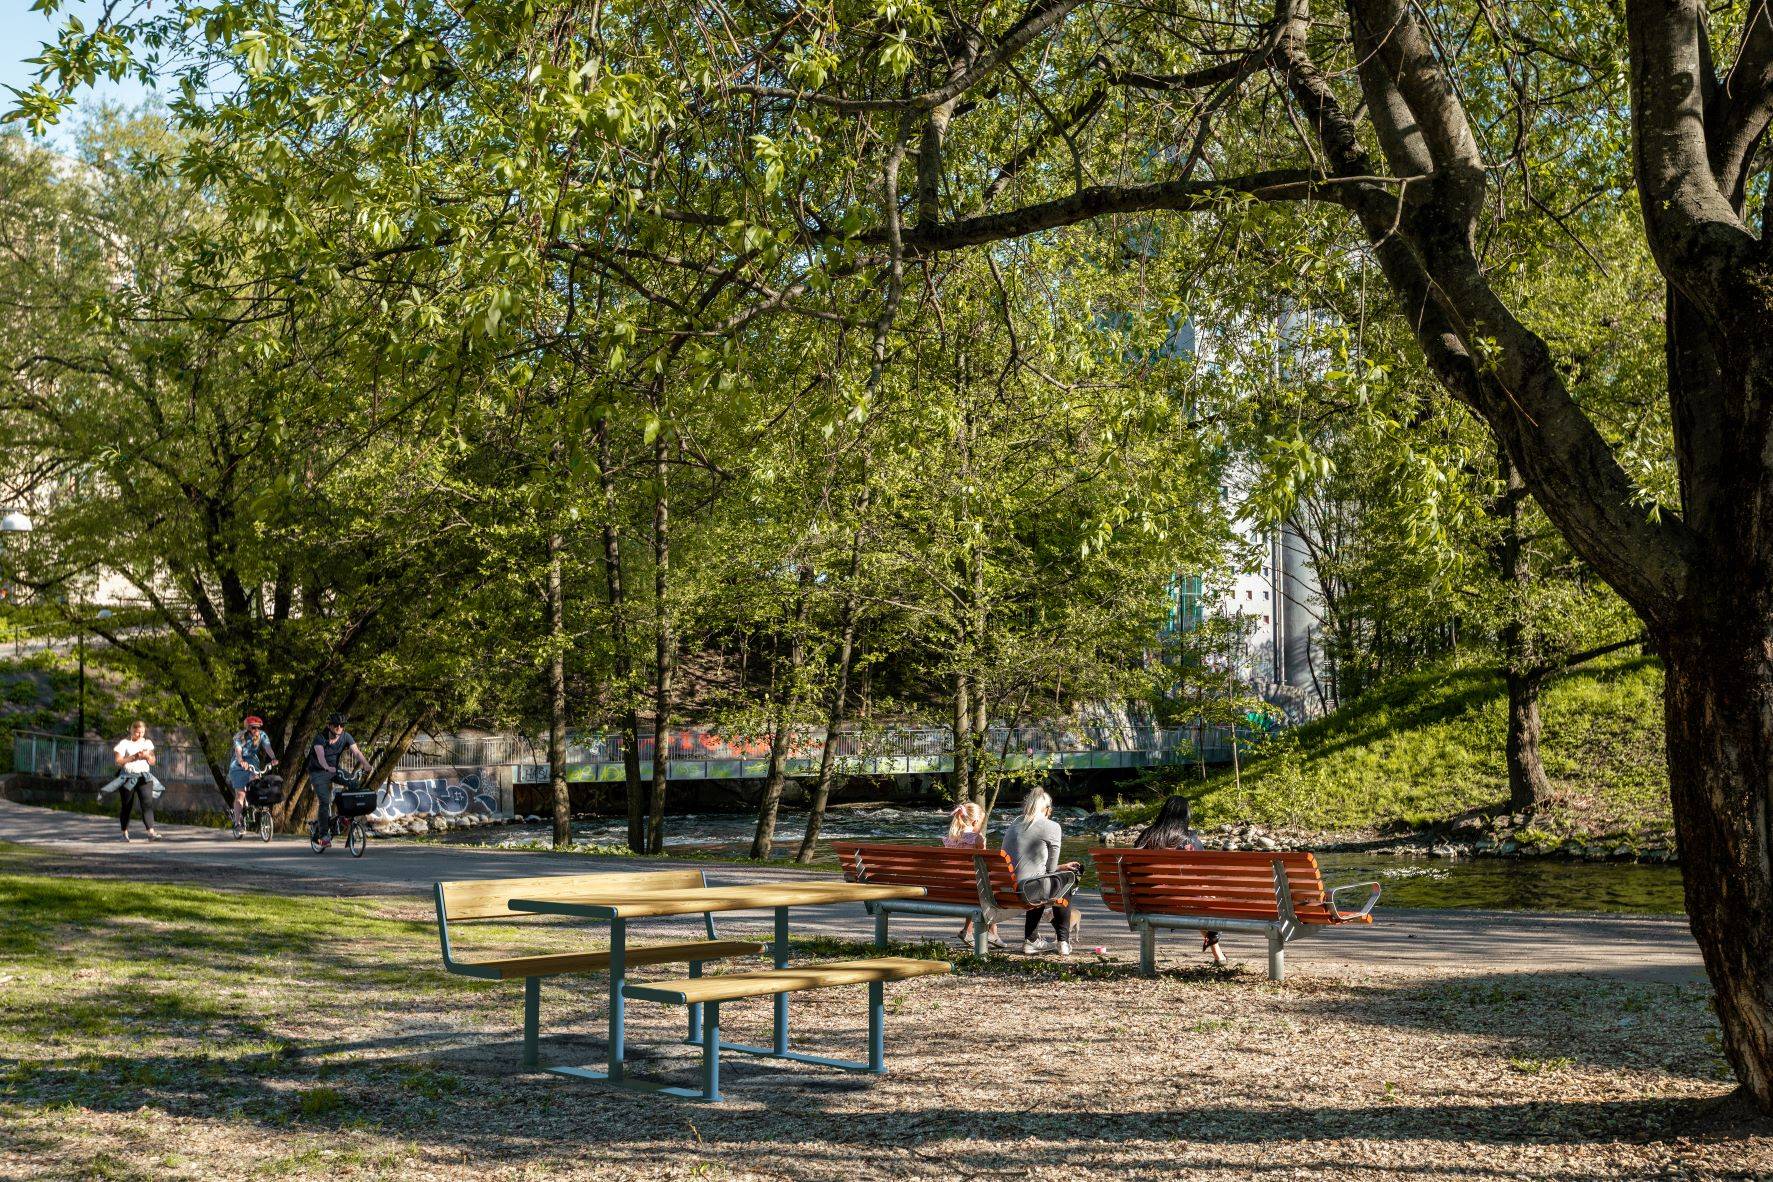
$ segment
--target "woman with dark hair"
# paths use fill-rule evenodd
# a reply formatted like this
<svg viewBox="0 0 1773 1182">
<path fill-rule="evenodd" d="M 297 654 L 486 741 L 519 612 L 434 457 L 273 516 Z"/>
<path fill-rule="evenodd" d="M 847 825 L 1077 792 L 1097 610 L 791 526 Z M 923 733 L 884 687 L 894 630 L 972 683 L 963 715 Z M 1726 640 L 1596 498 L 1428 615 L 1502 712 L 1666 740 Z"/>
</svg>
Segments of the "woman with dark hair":
<svg viewBox="0 0 1773 1182">
<path fill-rule="evenodd" d="M 1200 851 L 1205 850 L 1204 844 L 1192 827 L 1190 802 L 1184 796 L 1174 795 L 1165 800 L 1153 822 L 1136 839 L 1134 848 Z M 1203 950 L 1209 953 L 1216 964 L 1225 965 L 1226 958 L 1219 944 L 1219 934 L 1215 931 L 1203 931 Z"/>
</svg>

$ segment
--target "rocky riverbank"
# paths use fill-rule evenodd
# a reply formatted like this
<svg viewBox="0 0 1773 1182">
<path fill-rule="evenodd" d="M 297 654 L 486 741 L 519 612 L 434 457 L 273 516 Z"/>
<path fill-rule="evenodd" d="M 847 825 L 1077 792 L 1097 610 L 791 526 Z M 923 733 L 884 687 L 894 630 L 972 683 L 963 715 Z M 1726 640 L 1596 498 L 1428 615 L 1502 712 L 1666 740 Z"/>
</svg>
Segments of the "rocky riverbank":
<svg viewBox="0 0 1773 1182">
<path fill-rule="evenodd" d="M 1679 862 L 1671 834 L 1625 834 L 1603 835 L 1553 832 L 1537 828 L 1529 817 L 1501 814 L 1492 817 L 1466 816 L 1440 827 L 1384 832 L 1355 833 L 1285 829 L 1248 822 L 1228 823 L 1200 832 L 1206 847 L 1220 850 L 1303 850 L 1357 853 L 1405 858 L 1547 858 L 1575 861 L 1634 862 L 1654 865 Z M 1077 828 L 1100 833 L 1107 846 L 1129 846 L 1135 841 L 1140 828 L 1116 826 L 1110 813 L 1085 816 Z M 1108 818 L 1108 823 L 1097 828 L 1098 818 Z"/>
</svg>

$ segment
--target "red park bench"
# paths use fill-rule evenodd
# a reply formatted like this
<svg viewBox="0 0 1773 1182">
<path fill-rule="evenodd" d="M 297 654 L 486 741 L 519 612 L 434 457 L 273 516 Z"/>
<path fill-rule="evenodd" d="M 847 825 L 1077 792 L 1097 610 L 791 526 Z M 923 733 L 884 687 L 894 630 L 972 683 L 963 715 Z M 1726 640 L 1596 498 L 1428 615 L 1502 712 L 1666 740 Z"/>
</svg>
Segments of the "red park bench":
<svg viewBox="0 0 1773 1182">
<path fill-rule="evenodd" d="M 1128 926 L 1140 934 L 1141 971 L 1155 974 L 1155 942 L 1157 929 L 1259 931 L 1267 936 L 1270 978 L 1283 981 L 1285 946 L 1302 934 L 1348 924 L 1369 924 L 1381 891 L 1378 882 L 1357 883 L 1326 889 L 1312 852 L 1187 851 L 1103 848 L 1089 851 L 1100 881 L 1102 897 L 1109 910 L 1127 915 Z M 1368 893 L 1358 910 L 1342 910 L 1336 896 L 1356 889 Z"/>
<path fill-rule="evenodd" d="M 974 950 L 979 957 L 987 956 L 987 927 L 1006 914 L 1021 916 L 1031 907 L 1019 896 L 1008 856 L 1001 850 L 887 843 L 831 842 L 849 882 L 921 886 L 927 891 L 922 899 L 885 901 L 867 904 L 876 921 L 876 944 L 883 947 L 887 944 L 889 916 L 894 913 L 961 917 L 974 920 Z"/>
</svg>

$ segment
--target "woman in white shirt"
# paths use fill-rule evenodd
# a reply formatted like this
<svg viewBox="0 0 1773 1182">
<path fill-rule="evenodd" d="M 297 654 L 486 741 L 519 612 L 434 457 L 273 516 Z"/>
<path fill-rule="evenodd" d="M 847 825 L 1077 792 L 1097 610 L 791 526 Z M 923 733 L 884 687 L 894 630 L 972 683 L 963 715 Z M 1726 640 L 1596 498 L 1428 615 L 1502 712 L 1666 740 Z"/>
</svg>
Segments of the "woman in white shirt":
<svg viewBox="0 0 1773 1182">
<path fill-rule="evenodd" d="M 146 737 L 146 724 L 138 719 L 131 724 L 129 735 L 117 743 L 114 749 L 114 760 L 120 771 L 120 822 L 123 841 L 130 841 L 129 826 L 132 809 L 138 803 L 144 827 L 150 840 L 159 840 L 160 836 L 155 829 L 152 804 L 158 782 L 150 770 L 156 759 L 153 741 Z"/>
</svg>

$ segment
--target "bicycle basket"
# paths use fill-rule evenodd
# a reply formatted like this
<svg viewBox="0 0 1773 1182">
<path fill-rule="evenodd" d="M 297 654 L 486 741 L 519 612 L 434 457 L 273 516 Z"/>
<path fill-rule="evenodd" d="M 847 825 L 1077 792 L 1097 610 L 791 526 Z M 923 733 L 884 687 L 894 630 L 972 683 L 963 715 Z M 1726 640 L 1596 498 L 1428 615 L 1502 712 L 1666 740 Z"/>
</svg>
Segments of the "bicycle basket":
<svg viewBox="0 0 1773 1182">
<path fill-rule="evenodd" d="M 246 787 L 246 800 L 252 807 L 267 807 L 281 803 L 285 796 L 285 787 L 283 777 L 276 775 L 265 775 L 252 780 Z"/>
<path fill-rule="evenodd" d="M 334 793 L 334 810 L 339 817 L 353 817 L 366 815 L 374 811 L 377 801 L 377 792 L 368 790 L 351 790 Z"/>
</svg>

